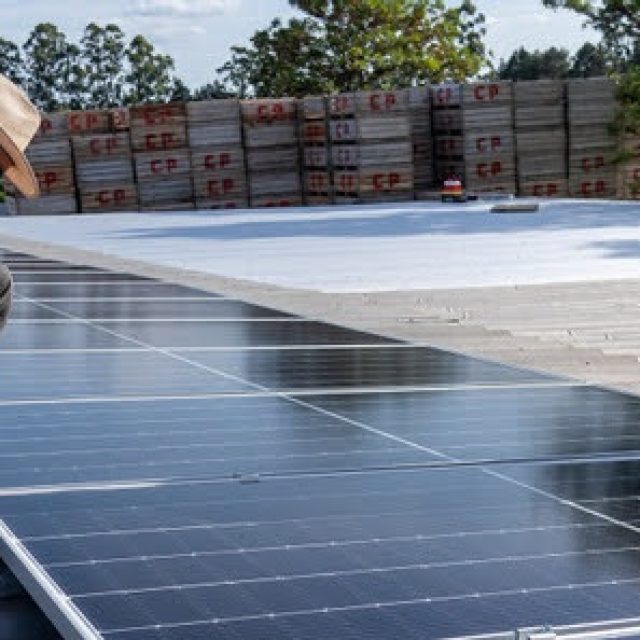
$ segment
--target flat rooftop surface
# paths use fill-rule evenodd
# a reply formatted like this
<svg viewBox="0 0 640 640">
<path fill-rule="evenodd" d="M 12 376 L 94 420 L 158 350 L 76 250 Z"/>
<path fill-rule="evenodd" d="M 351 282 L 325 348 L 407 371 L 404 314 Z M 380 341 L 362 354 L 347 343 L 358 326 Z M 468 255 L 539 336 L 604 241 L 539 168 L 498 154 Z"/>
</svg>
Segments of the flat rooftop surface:
<svg viewBox="0 0 640 640">
<path fill-rule="evenodd" d="M 491 214 L 491 203 L 460 204 L 408 203 L 393 205 L 358 206 L 227 212 L 200 212 L 56 217 L 2 218 L 2 234 L 161 265 L 285 287 L 333 292 L 453 289 L 640 278 L 640 204 L 597 201 L 543 201 L 539 213 Z"/>
<path fill-rule="evenodd" d="M 639 398 L 584 384 L 344 328 L 216 294 L 128 274 L 3 251 L 16 279 L 14 319 L 0 337 L 0 554 L 66 638 L 121 640 L 219 640 L 438 639 L 546 625 L 574 625 L 637 617 L 640 593 Z"/>
</svg>

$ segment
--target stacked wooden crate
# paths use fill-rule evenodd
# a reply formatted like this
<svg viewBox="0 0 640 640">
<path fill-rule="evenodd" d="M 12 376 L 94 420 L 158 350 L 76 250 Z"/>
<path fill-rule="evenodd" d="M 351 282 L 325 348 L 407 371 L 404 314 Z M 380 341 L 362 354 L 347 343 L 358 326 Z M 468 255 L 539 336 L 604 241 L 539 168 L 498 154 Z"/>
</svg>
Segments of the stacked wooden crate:
<svg viewBox="0 0 640 640">
<path fill-rule="evenodd" d="M 332 149 L 333 183 L 337 202 L 381 202 L 413 199 L 414 192 L 412 131 L 410 108 L 410 90 L 393 91 L 370 91 L 335 96 L 330 99 L 330 134 Z"/>
<path fill-rule="evenodd" d="M 413 146 L 412 141 L 412 121 L 410 109 L 410 90 L 399 90 L 395 91 L 365 91 L 356 94 L 356 111 L 358 130 L 359 152 L 359 185 L 361 202 L 380 202 L 410 200 L 414 198 Z"/>
<path fill-rule="evenodd" d="M 302 205 L 302 197 L 300 151 L 298 141 L 297 105 L 296 99 L 265 99 L 244 101 L 241 105 L 250 201 L 251 207 L 281 207 Z"/>
<path fill-rule="evenodd" d="M 607 78 L 569 80 L 567 87 L 569 138 L 569 192 L 571 196 L 582 198 L 611 198 L 616 196 L 616 166 L 614 160 L 616 153 L 617 141 L 610 128 L 615 116 L 616 105 L 614 82 Z"/>
<path fill-rule="evenodd" d="M 433 189 L 434 177 L 434 166 L 431 115 L 431 89 L 428 85 L 410 89 L 409 103 L 411 122 L 411 133 L 413 148 L 414 185 L 416 198 L 429 197 Z"/>
<path fill-rule="evenodd" d="M 38 180 L 41 194 L 39 198 L 31 199 L 23 198 L 9 182 L 6 183 L 7 201 L 7 209 L 10 215 L 41 215 L 78 213 L 72 154 L 69 136 L 68 120 L 65 112 L 42 116 L 40 129 L 27 149 L 26 155 Z"/>
<path fill-rule="evenodd" d="M 350 204 L 359 202 L 359 164 L 358 131 L 356 116 L 356 99 L 355 94 L 342 94 L 331 96 L 328 101 L 329 111 L 329 132 L 331 159 L 331 179 L 334 192 L 334 202 L 340 204 Z"/>
<path fill-rule="evenodd" d="M 187 117 L 188 135 L 195 193 L 195 200 L 197 209 L 226 209 L 247 208 L 248 198 L 244 149 L 242 145 L 240 102 L 234 99 L 193 102 L 187 104 Z"/>
<path fill-rule="evenodd" d="M 437 179 L 440 184 L 449 177 L 458 176 L 469 193 L 516 193 L 515 166 L 515 149 L 513 127 L 513 87 L 510 81 L 464 85 L 439 85 L 433 89 L 433 119 L 437 173 Z"/>
<path fill-rule="evenodd" d="M 640 200 L 640 136 L 636 135 L 628 134 L 622 137 L 620 145 L 620 161 L 617 167 L 617 196 L 622 199 L 629 200 Z"/>
<path fill-rule="evenodd" d="M 126 128 L 127 120 L 126 110 L 73 112 L 68 115 L 69 132 L 72 140 L 76 178 L 81 211 L 85 213 L 100 213 L 124 211 L 136 211 L 138 207 L 137 188 L 134 179 L 129 132 Z"/>
<path fill-rule="evenodd" d="M 303 184 L 304 202 L 308 205 L 315 205 L 330 204 L 333 200 L 333 192 L 331 178 L 331 174 L 327 102 L 326 97 L 306 97 L 299 102 L 300 125 L 300 136 L 303 170 Z"/>
<path fill-rule="evenodd" d="M 187 138 L 185 103 L 173 103 L 169 104 L 132 107 L 130 113 L 131 141 L 139 195 L 140 211 L 182 210 L 195 208 L 190 155 Z"/>
<path fill-rule="evenodd" d="M 519 82 L 514 85 L 515 119 L 517 159 L 518 193 L 522 196 L 547 197 L 563 197 L 568 195 L 568 182 L 565 83 L 559 80 L 541 80 L 529 82 Z"/>
</svg>

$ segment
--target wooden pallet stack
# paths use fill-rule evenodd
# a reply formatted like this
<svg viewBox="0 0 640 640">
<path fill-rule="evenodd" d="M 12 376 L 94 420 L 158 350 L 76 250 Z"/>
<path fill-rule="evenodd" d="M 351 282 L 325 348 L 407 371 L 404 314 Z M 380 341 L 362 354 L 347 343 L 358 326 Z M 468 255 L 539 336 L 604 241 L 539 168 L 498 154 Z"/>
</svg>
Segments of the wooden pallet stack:
<svg viewBox="0 0 640 640">
<path fill-rule="evenodd" d="M 297 103 L 296 99 L 265 99 L 242 101 L 241 107 L 246 155 L 250 203 L 251 207 L 284 207 L 302 205 L 302 193 L 300 153 L 298 138 Z"/>
<path fill-rule="evenodd" d="M 568 181 L 565 83 L 560 80 L 540 80 L 528 82 L 519 82 L 514 85 L 515 119 L 517 159 L 518 193 L 522 196 L 545 197 L 566 197 L 568 193 Z"/>
<path fill-rule="evenodd" d="M 359 155 L 359 185 L 361 202 L 382 202 L 412 200 L 414 196 L 414 181 L 412 131 L 412 122 L 410 110 L 410 90 L 399 90 L 395 91 L 365 91 L 356 94 L 356 113 L 358 129 Z"/>
<path fill-rule="evenodd" d="M 431 114 L 431 90 L 430 85 L 412 88 L 409 95 L 409 103 L 411 122 L 411 133 L 413 148 L 414 184 L 416 198 L 430 197 L 434 184 L 434 165 Z"/>
<path fill-rule="evenodd" d="M 300 127 L 300 137 L 303 171 L 303 186 L 304 204 L 309 205 L 325 205 L 333 202 L 333 192 L 331 176 L 327 99 L 320 96 L 303 98 L 299 103 Z"/>
<path fill-rule="evenodd" d="M 131 140 L 141 211 L 187 210 L 195 208 L 190 152 L 188 146 L 186 123 L 186 110 L 184 102 L 167 104 L 132 107 L 130 111 Z"/>
<path fill-rule="evenodd" d="M 334 192 L 334 202 L 338 204 L 353 204 L 359 202 L 359 159 L 358 130 L 356 118 L 356 98 L 355 94 L 350 93 L 331 96 L 328 100 L 329 118 L 329 133 L 331 160 L 331 179 Z"/>
<path fill-rule="evenodd" d="M 7 201 L 7 209 L 10 215 L 31 215 L 72 214 L 78 212 L 72 153 L 69 137 L 68 119 L 66 113 L 43 114 L 40 129 L 27 149 L 26 154 L 38 180 L 40 188 L 40 198 L 24 199 L 9 182 L 6 183 Z"/>
<path fill-rule="evenodd" d="M 615 158 L 617 145 L 616 137 L 610 132 L 610 127 L 615 117 L 616 106 L 615 95 L 615 85 L 611 79 L 598 78 L 570 80 L 567 85 L 569 136 L 569 194 L 574 197 L 583 198 L 612 198 L 616 196 L 617 186 Z"/>
<path fill-rule="evenodd" d="M 137 187 L 134 178 L 130 140 L 130 134 L 127 128 L 128 119 L 127 110 L 71 112 L 68 117 L 69 132 L 71 136 L 74 156 L 75 172 L 81 212 L 86 213 L 101 213 L 127 211 L 137 211 L 138 207 Z"/>
<path fill-rule="evenodd" d="M 433 88 L 433 121 L 436 150 L 437 181 L 440 185 L 447 178 L 455 175 L 461 179 L 469 193 L 516 193 L 515 168 L 515 148 L 513 128 L 513 87 L 511 82 L 492 82 L 466 85 L 440 85 Z"/>
<path fill-rule="evenodd" d="M 196 208 L 209 210 L 247 208 L 248 204 L 248 196 L 244 150 L 242 144 L 242 136 L 240 102 L 235 99 L 192 102 L 187 104 L 187 125 L 195 194 Z"/>
<path fill-rule="evenodd" d="M 409 90 L 393 91 L 370 91 L 333 96 L 330 100 L 330 131 L 334 190 L 336 202 L 344 203 L 359 202 L 366 203 L 407 200 L 412 199 L 414 194 L 413 153 Z"/>
</svg>

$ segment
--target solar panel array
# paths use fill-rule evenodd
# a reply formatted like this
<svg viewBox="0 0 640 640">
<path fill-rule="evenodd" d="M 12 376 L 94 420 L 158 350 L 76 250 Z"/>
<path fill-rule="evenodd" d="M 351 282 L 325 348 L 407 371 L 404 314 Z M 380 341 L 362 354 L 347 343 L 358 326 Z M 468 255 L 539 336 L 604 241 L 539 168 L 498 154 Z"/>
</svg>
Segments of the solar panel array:
<svg viewBox="0 0 640 640">
<path fill-rule="evenodd" d="M 0 339 L 0 552 L 65 637 L 133 640 L 447 638 L 546 624 L 568 625 L 637 617 L 640 592 L 640 467 L 638 463 L 640 399 L 568 381 L 324 324 L 192 289 L 121 273 L 55 262 L 6 251 L 2 257 L 14 270 L 17 297 L 12 321 Z"/>
</svg>

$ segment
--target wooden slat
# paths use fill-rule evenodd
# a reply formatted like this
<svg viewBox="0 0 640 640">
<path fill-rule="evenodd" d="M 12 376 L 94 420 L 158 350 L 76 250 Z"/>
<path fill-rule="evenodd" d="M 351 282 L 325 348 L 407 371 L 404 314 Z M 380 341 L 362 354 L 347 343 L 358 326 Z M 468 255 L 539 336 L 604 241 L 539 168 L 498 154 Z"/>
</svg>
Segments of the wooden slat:
<svg viewBox="0 0 640 640">
<path fill-rule="evenodd" d="M 320 168 L 327 167 L 330 159 L 329 154 L 329 150 L 327 146 L 312 146 L 303 148 L 303 163 L 305 167 L 312 168 Z"/>
<path fill-rule="evenodd" d="M 252 201 L 257 198 L 261 198 L 265 196 L 273 196 L 283 194 L 301 193 L 301 181 L 299 172 L 283 169 L 279 171 L 270 171 L 250 173 L 248 177 L 249 185 L 249 193 Z"/>
<path fill-rule="evenodd" d="M 304 174 L 304 190 L 305 194 L 330 194 L 332 190 L 331 173 L 327 170 L 325 171 L 309 171 Z"/>
<path fill-rule="evenodd" d="M 157 127 L 132 127 L 131 132 L 131 147 L 134 152 L 148 152 L 165 151 L 185 148 L 187 145 L 187 135 L 185 123 L 176 125 L 161 125 Z"/>
<path fill-rule="evenodd" d="M 33 167 L 55 165 L 65 165 L 72 166 L 72 161 L 71 146 L 68 138 L 56 138 L 40 139 L 27 147 L 26 156 Z"/>
<path fill-rule="evenodd" d="M 243 122 L 250 126 L 270 125 L 277 123 L 294 123 L 297 117 L 297 100 L 290 98 L 283 98 L 281 99 L 269 99 L 249 100 L 241 102 L 241 110 Z"/>
<path fill-rule="evenodd" d="M 188 125 L 192 126 L 210 124 L 225 124 L 234 125 L 238 130 L 241 122 L 240 103 L 238 99 L 216 99 L 215 100 L 197 101 L 188 102 L 186 105 L 186 113 Z"/>
<path fill-rule="evenodd" d="M 76 136 L 72 138 L 73 151 L 76 162 L 103 161 L 110 158 L 130 158 L 131 154 L 130 138 L 128 133 L 120 132 L 122 133 L 114 133 L 98 135 Z"/>
<path fill-rule="evenodd" d="M 188 173 L 183 175 L 167 177 L 161 180 L 140 180 L 138 183 L 139 198 L 141 207 L 150 208 L 157 206 L 168 207 L 173 204 L 178 210 L 190 204 L 192 209 L 194 206 L 194 199 L 192 176 Z"/>
<path fill-rule="evenodd" d="M 191 170 L 191 163 L 190 152 L 185 149 L 172 151 L 135 154 L 134 160 L 136 172 L 138 180 L 162 179 L 166 177 L 190 174 Z"/>
<path fill-rule="evenodd" d="M 111 122 L 111 127 L 114 132 L 127 131 L 130 129 L 131 121 L 129 107 L 120 107 L 118 108 L 114 108 L 110 110 Z"/>
<path fill-rule="evenodd" d="M 197 203 L 201 201 L 214 202 L 227 201 L 232 200 L 247 199 L 247 184 L 244 172 L 230 172 L 224 175 L 220 175 L 216 176 L 205 173 L 193 173 L 195 195 Z"/>
<path fill-rule="evenodd" d="M 67 113 L 67 126 L 71 136 L 93 133 L 109 133 L 111 130 L 112 117 L 108 110 L 88 110 L 86 111 L 72 111 Z"/>
<path fill-rule="evenodd" d="M 98 213 L 122 211 L 137 211 L 138 207 L 138 195 L 136 186 L 132 181 L 118 184 L 112 184 L 108 186 L 86 187 L 80 187 L 79 191 L 81 211 L 88 213 Z"/>
<path fill-rule="evenodd" d="M 513 101 L 513 83 L 508 81 L 500 82 L 480 82 L 462 85 L 462 106 L 464 110 L 485 109 L 489 104 L 493 107 L 501 106 L 511 108 Z"/>
<path fill-rule="evenodd" d="M 75 195 L 69 194 L 57 195 L 44 195 L 34 199 L 27 199 L 19 197 L 7 197 L 6 204 L 9 215 L 46 215 L 73 214 L 78 212 L 77 204 Z"/>
<path fill-rule="evenodd" d="M 260 126 L 244 125 L 245 145 L 248 149 L 262 147 L 279 146 L 288 145 L 297 146 L 298 142 L 297 125 L 293 122 L 278 122 L 273 124 Z"/>
<path fill-rule="evenodd" d="M 568 182 L 566 177 L 556 176 L 558 177 L 548 177 L 544 179 L 527 179 L 519 181 L 518 188 L 519 195 L 525 197 L 534 197 L 547 198 L 566 197 L 568 194 Z"/>
<path fill-rule="evenodd" d="M 390 114 L 404 114 L 409 110 L 410 98 L 409 90 L 404 89 L 402 90 L 392 90 L 384 91 L 380 90 L 366 91 L 362 91 L 355 94 L 356 114 L 360 117 L 373 117 Z"/>
<path fill-rule="evenodd" d="M 275 196 L 262 196 L 251 198 L 251 207 L 256 208 L 285 208 L 303 206 L 303 199 L 301 194 L 297 192 L 293 193 L 287 193 Z"/>
<path fill-rule="evenodd" d="M 433 86 L 432 89 L 432 105 L 434 109 L 448 108 L 453 107 L 459 107 L 462 103 L 462 87 L 458 84 L 445 83 Z"/>
<path fill-rule="evenodd" d="M 75 185 L 74 172 L 72 167 L 67 164 L 62 166 L 54 166 L 35 168 L 33 169 L 39 184 L 41 194 L 45 195 L 58 194 L 75 194 Z"/>
<path fill-rule="evenodd" d="M 300 154 L 298 147 L 294 146 L 275 147 L 248 149 L 246 155 L 247 167 L 250 172 L 257 172 L 269 170 L 276 170 L 280 168 L 290 168 L 299 166 Z"/>
<path fill-rule="evenodd" d="M 544 80 L 526 81 L 522 81 L 514 83 L 514 101 L 517 109 L 521 107 L 527 108 L 532 105 L 555 105 L 559 104 L 564 105 L 566 98 L 566 86 L 565 82 L 561 80 L 543 79 Z"/>
<path fill-rule="evenodd" d="M 242 142 L 242 132 L 239 123 L 214 123 L 206 124 L 190 125 L 188 131 L 188 145 L 191 147 L 212 146 L 229 145 L 240 145 Z"/>
<path fill-rule="evenodd" d="M 244 172 L 245 166 L 245 160 L 243 148 L 239 146 L 224 146 L 199 147 L 191 149 L 191 167 L 194 172 L 205 173 L 211 175 L 217 175 L 231 172 L 235 173 Z"/>
<path fill-rule="evenodd" d="M 41 114 L 41 121 L 39 129 L 34 138 L 34 143 L 40 139 L 68 137 L 69 133 L 66 113 L 62 112 L 51 114 Z"/>
<path fill-rule="evenodd" d="M 329 96 L 328 100 L 329 106 L 329 113 L 331 117 L 342 117 L 355 115 L 356 111 L 356 99 L 355 94 L 349 93 L 341 94 Z"/>
<path fill-rule="evenodd" d="M 299 109 L 300 117 L 307 120 L 324 120 L 328 114 L 327 105 L 327 98 L 323 96 L 310 96 L 303 98 L 300 102 Z"/>
<path fill-rule="evenodd" d="M 184 103 L 170 103 L 172 104 L 151 105 L 147 105 L 131 107 L 130 112 L 130 125 L 132 130 L 147 129 L 154 129 L 175 128 L 184 127 L 186 123 L 186 108 Z"/>
<path fill-rule="evenodd" d="M 80 162 L 76 164 L 75 170 L 77 182 L 79 187 L 96 187 L 116 184 L 126 184 L 134 182 L 134 177 L 133 164 L 130 158 L 108 158 L 101 161 Z"/>
</svg>

